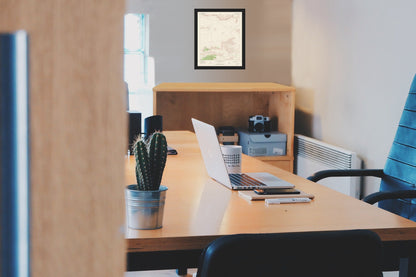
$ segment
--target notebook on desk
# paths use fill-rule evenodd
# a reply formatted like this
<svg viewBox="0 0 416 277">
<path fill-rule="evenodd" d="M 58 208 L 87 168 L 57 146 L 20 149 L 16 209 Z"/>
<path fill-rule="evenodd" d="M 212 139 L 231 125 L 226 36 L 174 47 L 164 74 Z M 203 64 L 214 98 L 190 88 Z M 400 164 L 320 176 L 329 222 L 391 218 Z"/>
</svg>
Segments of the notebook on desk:
<svg viewBox="0 0 416 277">
<path fill-rule="evenodd" d="M 239 196 L 247 200 L 252 201 L 257 200 L 261 200 L 277 198 L 307 198 L 314 199 L 314 195 L 312 194 L 306 193 L 302 191 L 301 190 L 299 194 L 279 194 L 261 195 L 257 194 L 253 191 L 239 191 Z"/>
<path fill-rule="evenodd" d="M 294 185 L 266 172 L 247 173 L 235 174 L 228 174 L 222 155 L 221 149 L 217 138 L 215 129 L 213 126 L 193 118 L 192 117 L 192 122 L 197 138 L 208 175 L 215 180 L 225 186 L 231 189 L 238 190 L 273 188 L 293 188 Z"/>
</svg>

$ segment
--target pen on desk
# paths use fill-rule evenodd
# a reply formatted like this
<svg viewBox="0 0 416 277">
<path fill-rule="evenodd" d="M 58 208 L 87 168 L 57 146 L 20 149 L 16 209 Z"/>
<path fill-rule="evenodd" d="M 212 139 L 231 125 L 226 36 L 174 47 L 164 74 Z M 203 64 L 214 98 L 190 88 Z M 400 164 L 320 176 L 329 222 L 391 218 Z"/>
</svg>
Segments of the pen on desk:
<svg viewBox="0 0 416 277">
<path fill-rule="evenodd" d="M 275 198 L 273 199 L 266 199 L 265 202 L 266 205 L 277 204 L 282 204 L 299 203 L 307 203 L 311 201 L 311 199 L 307 198 Z"/>
</svg>

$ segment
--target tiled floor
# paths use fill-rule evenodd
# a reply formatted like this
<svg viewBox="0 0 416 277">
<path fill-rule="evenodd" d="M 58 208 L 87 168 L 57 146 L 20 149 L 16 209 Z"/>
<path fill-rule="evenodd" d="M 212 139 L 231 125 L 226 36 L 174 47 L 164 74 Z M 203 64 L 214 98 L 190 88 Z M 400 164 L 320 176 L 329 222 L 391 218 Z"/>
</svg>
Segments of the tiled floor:
<svg viewBox="0 0 416 277">
<path fill-rule="evenodd" d="M 132 272 L 126 272 L 124 276 L 125 277 L 178 277 L 175 270 L 161 270 L 157 271 L 144 271 L 138 272 L 140 271 Z M 183 275 L 181 276 L 191 277 L 195 277 L 196 275 L 196 269 L 189 269 L 187 275 Z M 383 276 L 386 277 L 394 277 L 398 276 L 398 272 L 384 272 Z"/>
<path fill-rule="evenodd" d="M 176 270 L 159 270 L 157 271 L 144 271 L 126 272 L 124 276 L 125 277 L 176 277 L 180 276 L 176 274 Z M 196 276 L 196 269 L 188 269 L 188 274 L 186 275 L 180 275 L 182 276 L 191 277 Z"/>
</svg>

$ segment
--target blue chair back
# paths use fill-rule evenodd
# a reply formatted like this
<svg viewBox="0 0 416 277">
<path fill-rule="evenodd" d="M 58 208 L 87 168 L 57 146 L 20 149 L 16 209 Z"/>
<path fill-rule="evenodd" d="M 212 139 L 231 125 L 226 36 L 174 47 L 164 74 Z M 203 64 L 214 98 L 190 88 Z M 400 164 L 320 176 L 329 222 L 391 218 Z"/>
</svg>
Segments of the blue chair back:
<svg viewBox="0 0 416 277">
<path fill-rule="evenodd" d="M 384 168 L 384 173 L 386 176 L 381 180 L 380 191 L 410 190 L 415 189 L 416 179 L 416 76 L 415 74 L 405 105 L 399 124 L 394 141 Z M 394 200 L 384 200 L 379 202 L 379 207 L 415 221 L 416 221 L 416 199 L 396 199 Z"/>
</svg>

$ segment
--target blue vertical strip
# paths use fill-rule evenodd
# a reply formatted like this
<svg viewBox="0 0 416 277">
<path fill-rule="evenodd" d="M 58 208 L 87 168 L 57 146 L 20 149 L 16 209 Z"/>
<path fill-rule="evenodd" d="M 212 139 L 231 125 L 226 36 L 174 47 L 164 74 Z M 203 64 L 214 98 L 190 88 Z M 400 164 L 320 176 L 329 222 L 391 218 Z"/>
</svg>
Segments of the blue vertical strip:
<svg viewBox="0 0 416 277">
<path fill-rule="evenodd" d="M 12 34 L 0 34 L 0 155 L 0 245 L 1 249 L 0 270 L 0 276 L 15 277 L 30 277 L 30 216 L 29 212 L 30 208 L 29 173 L 29 150 L 28 67 L 28 40 L 27 35 L 23 30 Z"/>
</svg>

